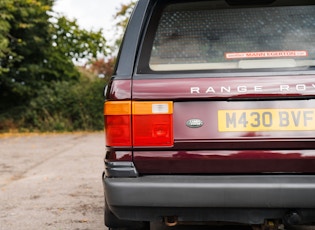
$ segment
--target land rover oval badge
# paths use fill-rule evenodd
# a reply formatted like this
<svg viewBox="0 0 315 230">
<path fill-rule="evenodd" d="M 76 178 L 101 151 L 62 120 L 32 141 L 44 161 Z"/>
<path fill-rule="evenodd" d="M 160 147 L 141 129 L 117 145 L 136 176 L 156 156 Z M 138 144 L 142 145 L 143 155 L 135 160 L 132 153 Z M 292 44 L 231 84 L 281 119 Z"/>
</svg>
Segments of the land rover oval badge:
<svg viewBox="0 0 315 230">
<path fill-rule="evenodd" d="M 199 119 L 191 119 L 186 122 L 186 126 L 190 128 L 199 128 L 203 126 L 203 121 Z"/>
</svg>

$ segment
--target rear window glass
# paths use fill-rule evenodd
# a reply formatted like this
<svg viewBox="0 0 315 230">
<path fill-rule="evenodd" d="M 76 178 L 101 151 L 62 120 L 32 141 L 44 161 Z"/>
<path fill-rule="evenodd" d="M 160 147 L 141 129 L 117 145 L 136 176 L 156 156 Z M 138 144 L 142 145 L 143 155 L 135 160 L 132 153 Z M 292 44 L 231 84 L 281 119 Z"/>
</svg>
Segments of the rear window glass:
<svg viewBox="0 0 315 230">
<path fill-rule="evenodd" d="M 290 68 L 308 68 L 315 65 L 315 5 L 252 7 L 232 7 L 223 1 L 202 1 L 204 2 L 181 3 L 171 4 L 165 7 L 161 13 L 158 21 L 154 27 L 154 35 L 151 39 L 150 52 L 148 60 L 149 69 L 153 71 L 209 70 L 254 69 L 260 69 L 264 70 Z"/>
</svg>

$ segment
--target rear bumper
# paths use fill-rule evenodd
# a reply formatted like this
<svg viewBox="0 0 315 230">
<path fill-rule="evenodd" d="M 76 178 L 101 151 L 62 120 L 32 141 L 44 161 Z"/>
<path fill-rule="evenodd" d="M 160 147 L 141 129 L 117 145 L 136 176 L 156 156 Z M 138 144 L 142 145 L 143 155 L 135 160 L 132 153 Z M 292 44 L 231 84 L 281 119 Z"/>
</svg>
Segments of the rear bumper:
<svg viewBox="0 0 315 230">
<path fill-rule="evenodd" d="M 106 200 L 112 212 L 120 218 L 138 220 L 152 220 L 162 216 L 175 215 L 181 218 L 191 221 L 197 220 L 208 221 L 229 221 L 240 220 L 244 222 L 252 223 L 261 222 L 261 218 L 276 218 L 281 217 L 291 210 L 298 210 L 306 217 L 307 221 L 315 220 L 315 175 L 297 175 L 239 176 L 168 176 L 145 176 L 134 178 L 104 178 L 104 184 Z M 197 219 L 193 211 L 199 213 Z M 244 215 L 248 215 L 245 219 Z"/>
</svg>

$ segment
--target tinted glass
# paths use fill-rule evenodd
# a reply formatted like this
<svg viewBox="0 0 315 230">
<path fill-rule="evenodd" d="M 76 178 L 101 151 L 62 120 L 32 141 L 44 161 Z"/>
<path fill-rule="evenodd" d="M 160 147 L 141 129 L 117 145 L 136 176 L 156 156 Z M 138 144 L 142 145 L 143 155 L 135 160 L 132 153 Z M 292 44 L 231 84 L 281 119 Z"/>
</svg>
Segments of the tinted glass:
<svg viewBox="0 0 315 230">
<path fill-rule="evenodd" d="M 154 71 L 193 70 L 261 69 L 306 68 L 315 65 L 315 5 L 299 6 L 282 6 L 231 8 L 224 2 L 212 1 L 207 2 L 180 3 L 168 5 L 163 11 L 158 24 L 151 49 L 151 55 L 149 63 L 150 69 Z"/>
</svg>

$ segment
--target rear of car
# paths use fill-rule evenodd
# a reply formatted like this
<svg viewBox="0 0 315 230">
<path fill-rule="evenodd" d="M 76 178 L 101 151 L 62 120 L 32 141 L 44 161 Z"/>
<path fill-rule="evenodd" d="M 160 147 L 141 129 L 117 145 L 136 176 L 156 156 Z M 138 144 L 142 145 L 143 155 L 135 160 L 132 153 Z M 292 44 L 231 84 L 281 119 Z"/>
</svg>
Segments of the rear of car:
<svg viewBox="0 0 315 230">
<path fill-rule="evenodd" d="M 105 160 L 106 170 L 103 178 L 106 204 L 105 221 L 108 227 L 124 227 L 163 219 L 170 225 L 185 222 L 213 222 L 236 223 L 258 226 L 267 223 L 290 225 L 315 224 L 315 27 L 315 1 L 261 0 L 252 1 L 236 0 L 139 0 L 131 17 L 120 52 L 115 72 L 107 89 L 104 111 L 107 151 Z"/>
</svg>

